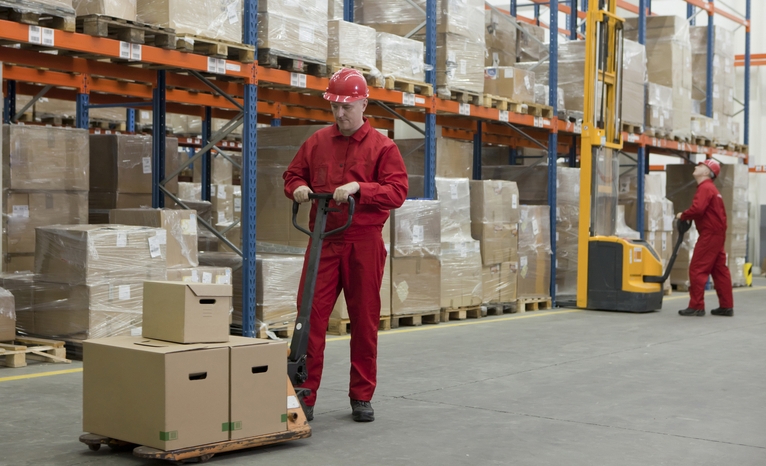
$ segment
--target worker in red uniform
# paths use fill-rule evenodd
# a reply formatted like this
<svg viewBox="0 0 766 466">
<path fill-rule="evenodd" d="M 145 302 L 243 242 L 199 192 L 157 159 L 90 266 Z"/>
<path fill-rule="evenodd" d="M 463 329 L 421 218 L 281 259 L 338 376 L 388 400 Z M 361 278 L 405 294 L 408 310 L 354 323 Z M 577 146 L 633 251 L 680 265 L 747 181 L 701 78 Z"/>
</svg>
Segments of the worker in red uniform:
<svg viewBox="0 0 766 466">
<path fill-rule="evenodd" d="M 727 224 L 727 219 L 723 199 L 713 181 L 720 173 L 720 165 L 716 160 L 708 159 L 696 166 L 693 175 L 697 183 L 697 190 L 691 207 L 677 215 L 680 220 L 694 221 L 700 237 L 695 246 L 689 269 L 690 297 L 688 308 L 678 311 L 681 316 L 705 316 L 704 289 L 710 275 L 712 275 L 720 306 L 710 312 L 714 315 L 725 316 L 733 316 L 733 299 L 731 278 L 726 262 L 725 244 Z"/>
<path fill-rule="evenodd" d="M 331 76 L 324 98 L 330 102 L 336 124 L 318 131 L 303 144 L 283 176 L 285 196 L 301 203 L 309 201 L 309 193 L 333 193 L 334 206 L 340 211 L 328 213 L 326 232 L 346 224 L 349 196 L 354 196 L 356 207 L 351 226 L 342 233 L 327 237 L 323 243 L 310 320 L 310 332 L 307 353 L 307 381 L 301 386 L 312 391 L 304 400 L 308 419 L 312 421 L 315 402 L 322 375 L 326 332 L 330 314 L 342 289 L 345 295 L 351 326 L 350 357 L 351 362 L 349 395 L 351 402 L 353 421 L 368 422 L 375 420 L 371 402 L 376 385 L 377 361 L 377 334 L 380 316 L 380 290 L 387 255 L 381 233 L 390 211 L 402 206 L 408 191 L 408 179 L 402 156 L 393 141 L 373 128 L 364 116 L 369 93 L 365 78 L 357 70 L 343 69 Z M 299 309 L 308 259 L 307 250 L 298 296 Z M 310 214 L 310 226 L 313 231 L 317 205 L 313 205 Z"/>
</svg>

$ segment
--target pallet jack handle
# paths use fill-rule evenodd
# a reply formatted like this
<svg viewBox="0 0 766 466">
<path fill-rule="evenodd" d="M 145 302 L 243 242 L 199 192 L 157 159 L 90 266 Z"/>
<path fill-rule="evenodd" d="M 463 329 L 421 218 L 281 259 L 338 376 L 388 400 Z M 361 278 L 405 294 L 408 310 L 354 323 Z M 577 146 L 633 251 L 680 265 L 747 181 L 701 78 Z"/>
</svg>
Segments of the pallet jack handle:
<svg viewBox="0 0 766 466">
<path fill-rule="evenodd" d="M 691 228 L 691 221 L 676 219 L 675 221 L 676 227 L 679 233 L 678 238 L 674 247 L 673 253 L 669 261 L 665 271 L 661 277 L 653 276 L 644 276 L 644 282 L 649 283 L 656 283 L 663 284 L 668 279 L 671 272 L 678 253 L 683 242 L 685 234 Z"/>
<path fill-rule="evenodd" d="M 333 197 L 333 193 L 310 193 L 308 199 L 317 201 L 317 208 L 313 232 L 298 225 L 297 220 L 300 204 L 294 201 L 292 209 L 292 222 L 296 229 L 310 236 L 311 240 L 303 288 L 302 299 L 296 320 L 288 358 L 288 375 L 293 385 L 296 389 L 296 393 L 301 400 L 311 392 L 306 389 L 297 388 L 307 379 L 306 358 L 310 329 L 310 318 L 323 241 L 326 237 L 340 233 L 350 227 L 355 209 L 355 199 L 349 195 L 348 219 L 344 226 L 325 232 L 328 213 L 342 211 L 336 208 L 330 208 L 329 204 Z"/>
</svg>

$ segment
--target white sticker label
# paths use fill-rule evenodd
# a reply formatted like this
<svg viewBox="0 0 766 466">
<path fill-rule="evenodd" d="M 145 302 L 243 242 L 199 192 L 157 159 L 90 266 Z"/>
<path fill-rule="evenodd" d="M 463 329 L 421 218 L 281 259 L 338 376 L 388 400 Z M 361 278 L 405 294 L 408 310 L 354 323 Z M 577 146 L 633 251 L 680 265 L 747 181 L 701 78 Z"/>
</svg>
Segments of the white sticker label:
<svg viewBox="0 0 766 466">
<path fill-rule="evenodd" d="M 41 38 L 41 28 L 38 26 L 34 26 L 30 25 L 28 35 L 28 42 L 34 44 L 41 44 L 42 39 Z"/>
<path fill-rule="evenodd" d="M 454 200 L 458 199 L 458 187 L 456 183 L 451 183 L 450 186 L 450 190 L 451 198 Z"/>
<path fill-rule="evenodd" d="M 142 160 L 142 166 L 143 174 L 151 174 L 152 172 L 152 162 L 151 157 L 143 157 Z"/>
<path fill-rule="evenodd" d="M 529 259 L 525 256 L 523 256 L 519 258 L 520 266 L 523 267 L 527 266 L 528 260 Z"/>
<path fill-rule="evenodd" d="M 533 233 L 536 237 L 539 234 L 540 230 L 539 231 L 539 226 L 536 218 L 532 220 L 532 227 Z"/>
<path fill-rule="evenodd" d="M 513 78 L 514 74 L 514 68 L 510 67 L 506 67 L 504 70 L 504 78 Z"/>
<path fill-rule="evenodd" d="M 467 103 L 463 103 L 459 104 L 459 114 L 461 115 L 470 116 L 471 114 L 471 105 Z"/>
<path fill-rule="evenodd" d="M 406 300 L 408 296 L 409 292 L 409 287 L 407 282 L 405 281 L 404 281 L 398 285 L 399 286 L 395 285 L 396 290 L 396 294 L 399 299 L 400 302 L 404 303 Z"/>
<path fill-rule="evenodd" d="M 158 239 L 158 243 L 161 245 L 166 245 L 167 243 L 167 230 L 163 229 L 162 229 L 157 232 L 156 236 Z"/>
<path fill-rule="evenodd" d="M 424 226 L 422 225 L 415 225 L 413 226 L 412 237 L 412 241 L 414 244 L 418 244 L 423 242 L 424 240 Z"/>
<path fill-rule="evenodd" d="M 203 272 L 202 275 L 202 283 L 206 283 L 207 284 L 212 283 L 212 273 L 208 272 Z"/>
<path fill-rule="evenodd" d="M 301 73 L 291 73 L 291 86 L 296 87 L 305 88 L 306 86 L 306 75 Z"/>
<path fill-rule="evenodd" d="M 196 222 L 191 219 L 181 219 L 181 225 L 182 235 L 196 235 L 197 232 L 196 227 Z"/>
<path fill-rule="evenodd" d="M 140 114 L 141 119 L 144 120 L 148 120 L 150 117 L 150 113 L 147 111 L 141 111 Z"/>
<path fill-rule="evenodd" d="M 199 281 L 199 275 L 197 270 L 193 268 L 191 276 L 192 281 L 198 283 Z"/>
<path fill-rule="evenodd" d="M 300 408 L 300 404 L 296 396 L 288 396 L 287 399 L 287 408 L 290 409 L 295 409 Z"/>
<path fill-rule="evenodd" d="M 218 219 L 217 223 L 222 224 L 220 223 L 225 223 L 227 219 L 226 218 L 226 213 L 222 211 L 219 211 L 218 214 Z"/>
<path fill-rule="evenodd" d="M 524 81 L 526 89 L 529 90 L 531 86 L 529 76 L 527 75 L 524 76 Z"/>
<path fill-rule="evenodd" d="M 242 201 L 241 198 L 235 198 L 234 201 L 234 212 L 241 212 L 241 205 Z"/>
<path fill-rule="evenodd" d="M 133 327 L 135 328 L 131 328 L 131 336 L 135 337 L 139 337 L 142 336 L 142 327 Z"/>
<path fill-rule="evenodd" d="M 467 60 L 461 59 L 460 62 L 460 73 L 463 75 L 467 74 Z"/>
<path fill-rule="evenodd" d="M 230 24 L 236 24 L 239 20 L 237 8 L 238 2 L 234 2 L 236 3 L 232 3 L 227 6 L 226 11 L 227 17 Z"/>
<path fill-rule="evenodd" d="M 119 44 L 120 46 L 119 55 L 120 53 L 120 58 L 123 59 L 129 60 L 131 56 L 131 53 L 130 44 L 126 42 L 121 41 Z"/>
<path fill-rule="evenodd" d="M 240 72 L 241 71 L 241 67 L 239 64 L 233 63 L 226 61 L 225 68 L 228 71 Z"/>
<path fill-rule="evenodd" d="M 123 248 L 127 246 L 127 242 L 128 240 L 127 236 L 127 232 L 117 232 L 116 246 L 119 248 Z"/>
<path fill-rule="evenodd" d="M 207 60 L 207 71 L 211 73 L 216 73 L 217 71 L 217 59 L 213 57 L 208 57 Z"/>
<path fill-rule="evenodd" d="M 534 127 L 541 128 L 543 127 L 543 118 L 541 117 L 534 117 L 534 119 L 533 123 Z"/>
<path fill-rule="evenodd" d="M 118 290 L 118 298 L 123 301 L 125 300 L 129 300 L 131 297 L 130 285 L 119 285 Z"/>
<path fill-rule="evenodd" d="M 314 44 L 314 28 L 312 24 L 302 23 L 299 26 L 299 41 L 303 43 Z"/>
<path fill-rule="evenodd" d="M 149 249 L 150 255 L 153 259 L 161 256 L 161 250 L 158 237 L 155 236 L 148 239 Z"/>
<path fill-rule="evenodd" d="M 142 59 L 142 45 L 140 44 L 131 44 L 130 59 L 134 61 L 141 61 Z"/>
<path fill-rule="evenodd" d="M 512 209 L 517 209 L 518 207 L 518 196 L 515 194 L 513 194 L 512 197 Z"/>
<path fill-rule="evenodd" d="M 226 64 L 226 60 L 224 59 L 217 59 L 216 62 L 216 73 L 225 75 L 227 69 Z"/>
<path fill-rule="evenodd" d="M 218 284 L 231 284 L 229 276 L 225 275 L 216 275 L 215 283 Z"/>
<path fill-rule="evenodd" d="M 510 121 L 509 120 L 509 112 L 507 111 L 499 111 L 499 121 L 506 122 Z"/>
<path fill-rule="evenodd" d="M 27 205 L 14 205 L 13 208 L 12 217 L 19 218 L 29 218 L 29 206 Z"/>
<path fill-rule="evenodd" d="M 227 199 L 226 186 L 224 185 L 218 185 L 217 192 L 217 197 L 224 200 Z"/>
<path fill-rule="evenodd" d="M 415 106 L 415 94 L 407 93 L 406 92 L 402 94 L 402 101 L 403 105 L 414 106 Z"/>
<path fill-rule="evenodd" d="M 49 28 L 41 28 L 42 46 L 55 47 L 55 39 L 54 30 Z"/>
</svg>

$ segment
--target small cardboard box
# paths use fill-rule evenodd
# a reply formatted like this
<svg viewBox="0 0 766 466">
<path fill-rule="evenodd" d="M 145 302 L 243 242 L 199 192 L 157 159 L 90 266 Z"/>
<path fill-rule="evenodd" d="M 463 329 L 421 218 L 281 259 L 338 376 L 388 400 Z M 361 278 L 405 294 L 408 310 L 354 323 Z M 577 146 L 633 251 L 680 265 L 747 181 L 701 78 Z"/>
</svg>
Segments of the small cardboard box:
<svg viewBox="0 0 766 466">
<path fill-rule="evenodd" d="M 156 282 L 146 281 L 144 285 L 143 320 L 143 337 L 180 343 L 212 343 L 229 341 L 229 312 L 232 307 L 232 285 L 184 283 L 180 282 Z"/>
<path fill-rule="evenodd" d="M 485 69 L 484 93 L 506 98 L 511 99 L 517 102 L 522 102 L 535 103 L 535 72 L 509 66 L 503 67 L 490 67 Z"/>
<path fill-rule="evenodd" d="M 471 223 L 519 223 L 519 194 L 516 182 L 497 180 L 488 180 L 478 181 L 474 180 L 470 182 L 471 205 Z"/>
<path fill-rule="evenodd" d="M 117 337 L 113 338 L 87 340 L 83 342 L 83 431 L 163 450 L 177 449 L 229 440 L 229 423 L 230 408 L 229 365 L 230 351 L 226 346 L 182 345 L 136 337 Z"/>
</svg>

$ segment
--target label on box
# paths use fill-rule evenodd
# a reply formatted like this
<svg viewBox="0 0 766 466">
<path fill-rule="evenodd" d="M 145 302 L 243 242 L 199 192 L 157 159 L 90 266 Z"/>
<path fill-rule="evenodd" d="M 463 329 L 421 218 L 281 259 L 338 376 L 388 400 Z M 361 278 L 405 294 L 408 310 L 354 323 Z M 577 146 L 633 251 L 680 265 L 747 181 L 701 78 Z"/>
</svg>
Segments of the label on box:
<svg viewBox="0 0 766 466">
<path fill-rule="evenodd" d="M 423 242 L 424 240 L 424 226 L 422 225 L 415 225 L 413 226 L 412 235 L 412 241 L 414 244 L 418 244 Z"/>
<path fill-rule="evenodd" d="M 130 285 L 119 285 L 118 290 L 118 299 L 123 301 L 125 300 L 129 300 L 131 297 Z"/>
<path fill-rule="evenodd" d="M 181 221 L 181 225 L 182 235 L 187 235 L 196 234 L 196 228 L 194 228 L 194 224 L 192 223 L 191 219 L 182 219 Z"/>
<path fill-rule="evenodd" d="M 151 157 L 143 157 L 142 160 L 142 168 L 143 174 L 151 174 L 152 172 L 152 164 Z"/>
<path fill-rule="evenodd" d="M 216 275 L 216 278 L 215 283 L 218 284 L 231 284 L 230 281 L 230 277 L 226 275 Z"/>
<path fill-rule="evenodd" d="M 527 256 L 521 256 L 519 259 L 520 267 L 526 267 L 528 263 L 528 259 Z"/>
<path fill-rule="evenodd" d="M 529 90 L 531 86 L 529 77 L 530 76 L 526 75 L 524 77 L 525 88 L 526 86 L 527 90 Z"/>
<path fill-rule="evenodd" d="M 218 222 L 216 222 L 220 224 L 222 223 L 226 223 L 226 213 L 222 211 L 219 211 L 218 214 Z"/>
<path fill-rule="evenodd" d="M 124 59 L 129 60 L 131 55 L 130 44 L 126 42 L 122 41 L 120 41 L 119 46 L 119 54 L 121 59 Z"/>
<path fill-rule="evenodd" d="M 400 302 L 405 302 L 408 296 L 409 290 L 408 282 L 404 281 L 398 285 L 394 284 L 395 289 L 396 287 L 396 291 L 397 297 L 398 297 Z"/>
<path fill-rule="evenodd" d="M 119 248 L 123 248 L 127 246 L 127 233 L 125 232 L 117 232 L 116 246 Z"/>
<path fill-rule="evenodd" d="M 499 53 L 497 52 L 493 52 L 492 57 L 492 63 L 494 67 L 498 67 L 500 63 L 499 57 Z"/>
<path fill-rule="evenodd" d="M 19 218 L 29 218 L 29 206 L 27 205 L 15 205 L 14 204 L 13 209 L 12 217 Z"/>
<path fill-rule="evenodd" d="M 299 26 L 299 41 L 303 43 L 307 43 L 312 44 L 314 43 L 314 29 L 313 25 L 305 23 L 301 23 Z"/>
<path fill-rule="evenodd" d="M 291 86 L 296 87 L 305 88 L 306 86 L 306 75 L 301 73 L 296 73 L 292 72 L 291 75 Z"/>
<path fill-rule="evenodd" d="M 509 112 L 507 111 L 499 111 L 499 121 L 506 122 L 510 121 L 509 120 Z"/>
<path fill-rule="evenodd" d="M 514 76 L 514 68 L 510 67 L 506 67 L 504 70 L 504 78 L 513 78 Z"/>
<path fill-rule="evenodd" d="M 156 236 L 160 245 L 164 245 L 167 244 L 167 230 L 163 229 L 161 229 L 161 230 L 157 232 Z"/>
<path fill-rule="evenodd" d="M 663 232 L 662 235 L 661 243 L 662 245 L 662 251 L 666 251 L 667 249 L 667 236 L 665 232 Z"/>
<path fill-rule="evenodd" d="M 463 75 L 467 74 L 467 60 L 461 59 L 459 64 L 460 68 L 460 73 Z"/>
<path fill-rule="evenodd" d="M 229 4 L 226 8 L 226 12 L 229 24 L 236 24 L 239 20 L 237 8 L 238 2 Z"/>
<path fill-rule="evenodd" d="M 149 238 L 148 240 L 150 256 L 153 258 L 161 257 L 161 250 L 158 236 L 154 236 Z"/>
<path fill-rule="evenodd" d="M 532 220 L 532 230 L 534 235 L 537 236 L 539 233 L 540 232 L 538 223 L 536 218 Z"/>
<path fill-rule="evenodd" d="M 198 283 L 200 279 L 199 278 L 199 274 L 197 270 L 193 268 L 191 278 L 193 282 L 197 282 Z"/>
<path fill-rule="evenodd" d="M 458 187 L 456 183 L 451 183 L 450 186 L 450 190 L 451 198 L 454 200 L 458 199 Z"/>
<path fill-rule="evenodd" d="M 241 198 L 235 198 L 234 201 L 234 212 L 241 212 L 241 208 L 242 200 Z"/>
<path fill-rule="evenodd" d="M 204 283 L 208 284 L 212 283 L 212 273 L 208 272 L 203 272 L 202 275 L 202 283 Z"/>
<path fill-rule="evenodd" d="M 132 337 L 138 337 L 142 336 L 142 327 L 133 327 L 135 328 L 131 328 L 130 332 Z"/>
<path fill-rule="evenodd" d="M 225 185 L 218 185 L 217 192 L 217 197 L 224 200 L 227 198 L 226 187 Z"/>
<path fill-rule="evenodd" d="M 517 209 L 518 207 L 518 196 L 515 194 L 513 194 L 512 197 L 512 209 Z"/>
</svg>

